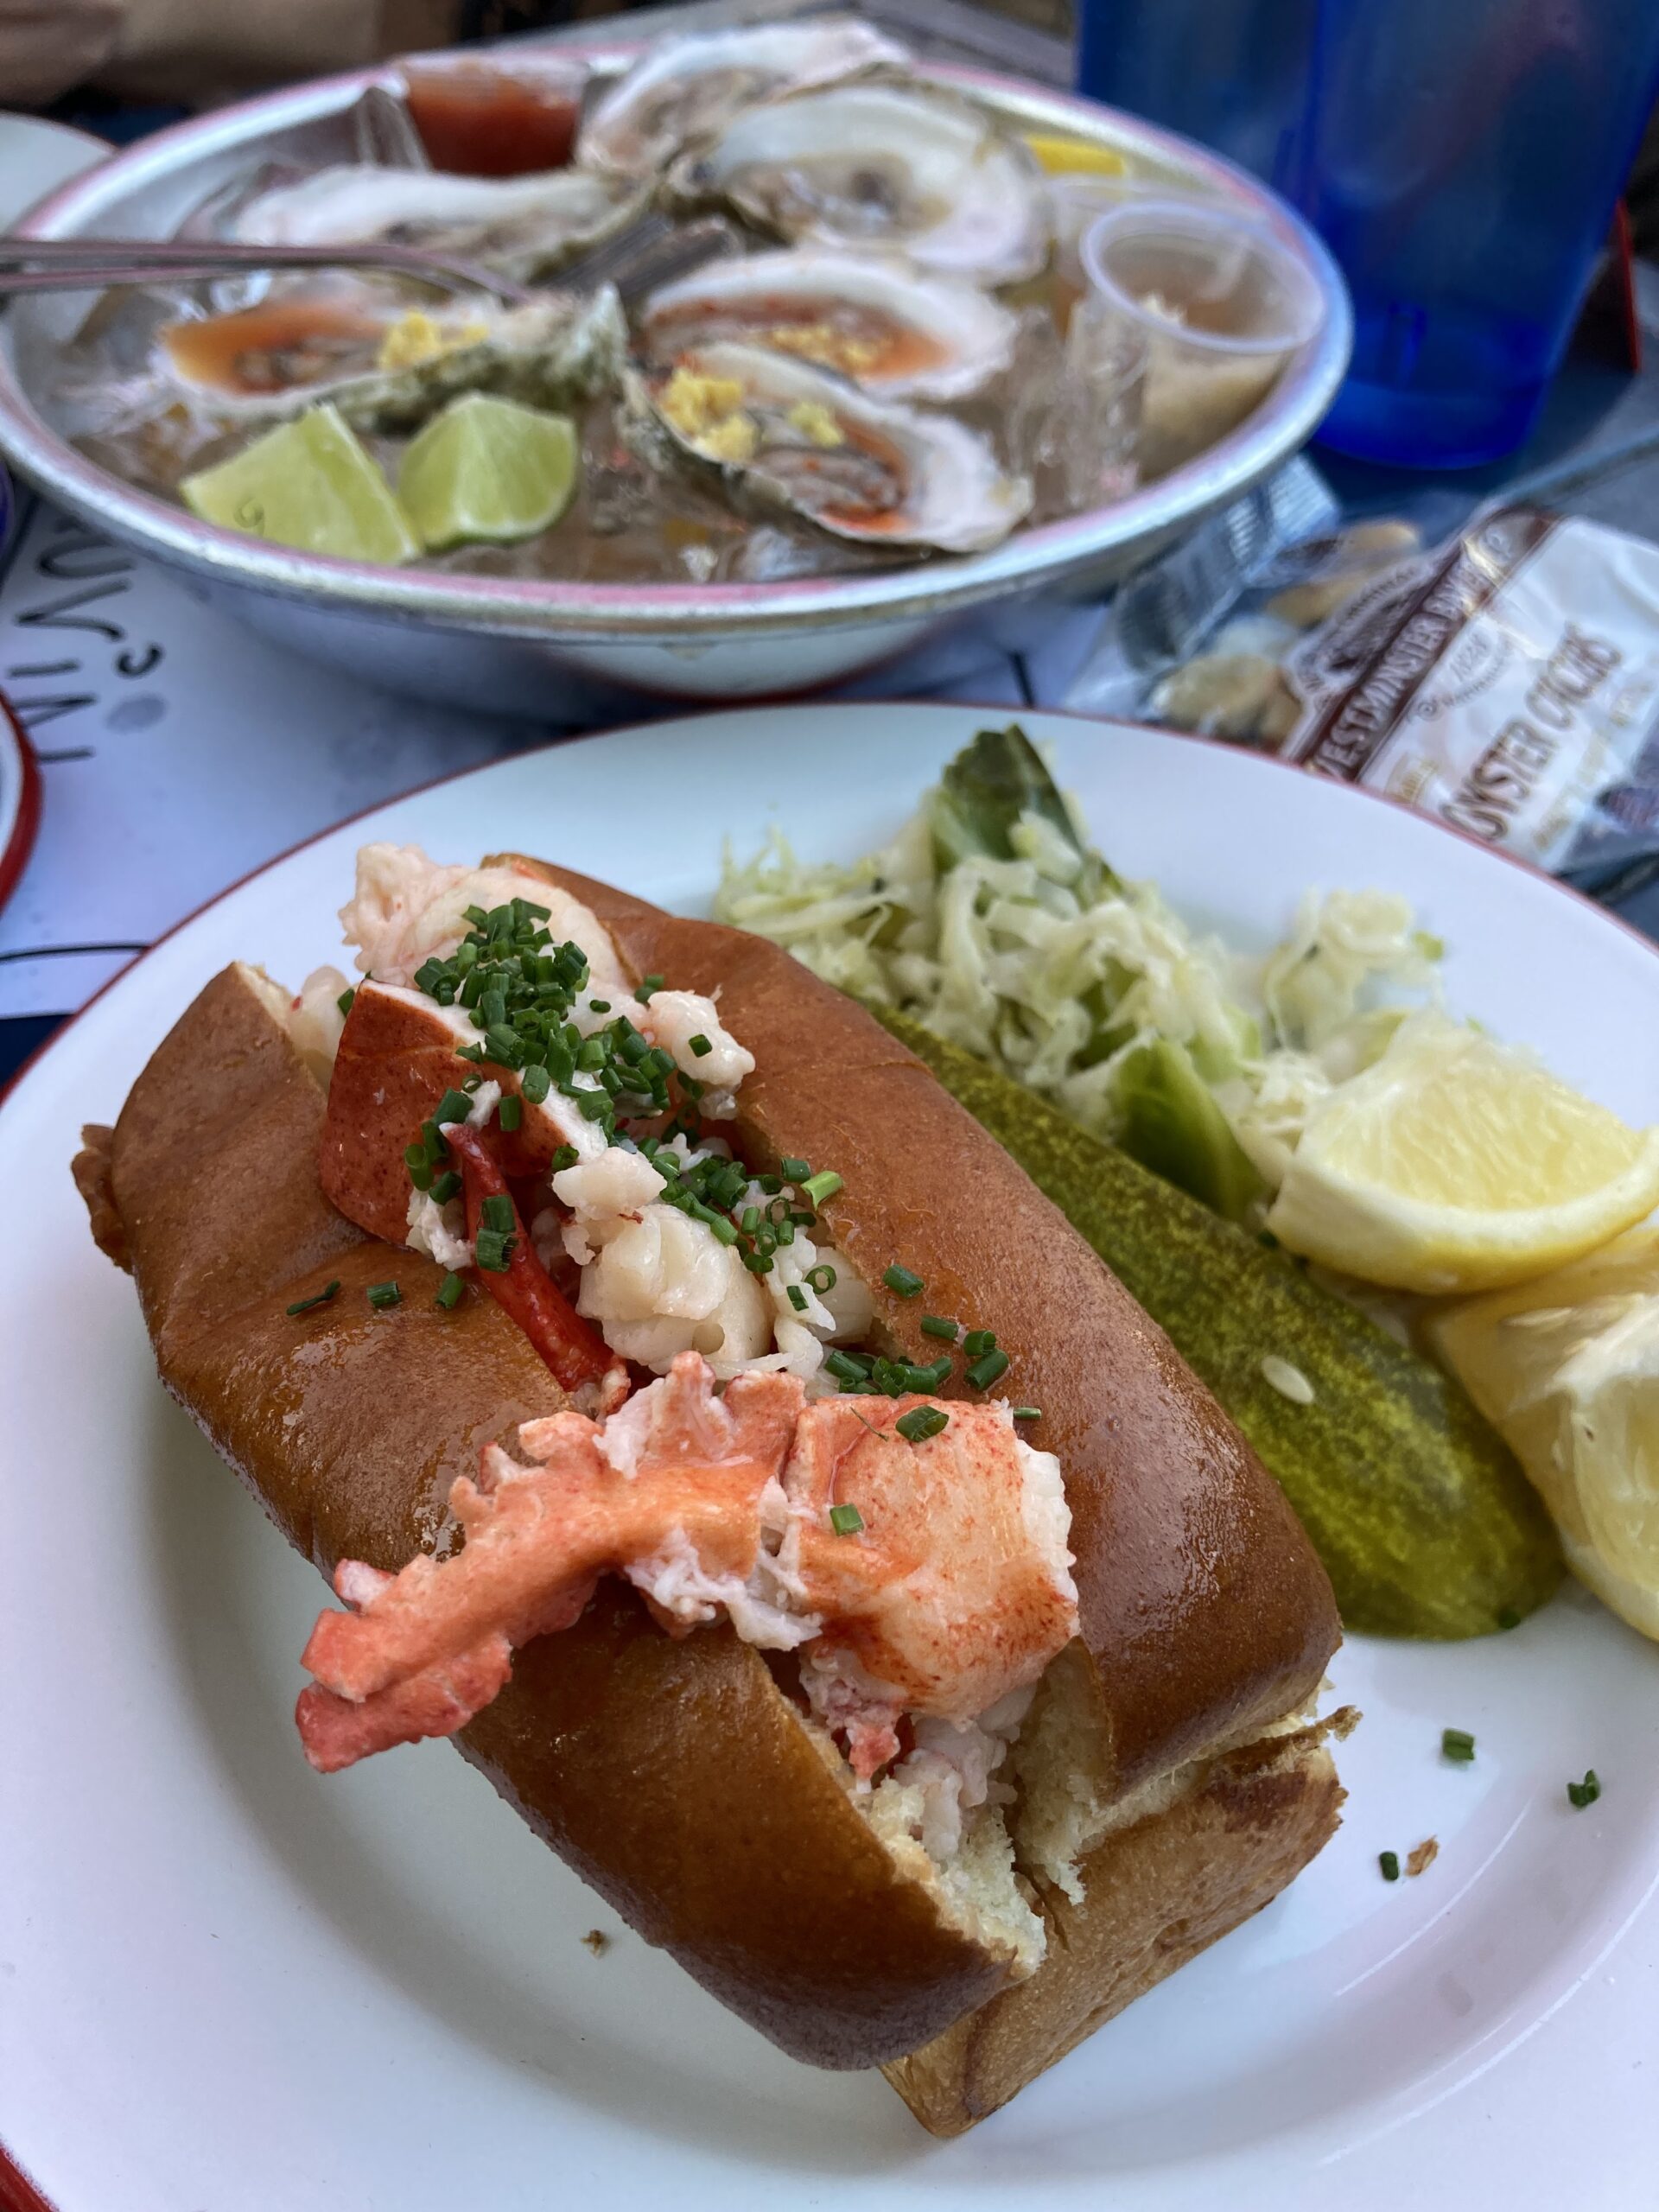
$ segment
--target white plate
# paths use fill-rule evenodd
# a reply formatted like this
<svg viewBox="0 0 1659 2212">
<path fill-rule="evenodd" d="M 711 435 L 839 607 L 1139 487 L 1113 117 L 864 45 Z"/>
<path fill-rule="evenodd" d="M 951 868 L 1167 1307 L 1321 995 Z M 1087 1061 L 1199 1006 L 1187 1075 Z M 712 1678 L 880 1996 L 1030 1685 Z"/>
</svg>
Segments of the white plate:
<svg viewBox="0 0 1659 2212">
<path fill-rule="evenodd" d="M 878 2080 L 796 2068 L 616 1923 L 446 1748 L 428 1745 L 322 1781 L 299 1758 L 290 1713 L 320 1588 L 157 1388 L 130 1285 L 95 1254 L 66 1169 L 79 1122 L 109 1118 L 166 1027 L 222 963 L 242 954 L 293 980 L 336 950 L 333 918 L 364 836 L 415 839 L 446 856 L 516 842 L 684 908 L 707 901 L 723 836 L 749 849 L 774 817 L 810 854 L 851 855 L 891 831 L 982 716 L 961 708 L 860 705 L 706 717 L 518 757 L 378 810 L 246 882 L 162 943 L 71 1027 L 0 1112 L 8 1182 L 10 1319 L 0 1345 L 9 1431 L 0 1567 L 0 2138 L 60 2212 L 303 2212 L 323 2205 L 429 2212 L 595 2204 L 712 2209 L 1111 2204 L 1115 2212 L 1307 2211 L 1651 2203 L 1659 2127 L 1659 1653 L 1574 1593 L 1509 1636 L 1456 1648 L 1350 1643 L 1332 1671 L 1367 1719 L 1341 1755 L 1350 1798 L 1343 1832 L 1287 1896 L 1142 2001 L 968 2139 L 933 2144 Z M 1659 958 L 1647 944 L 1554 886 L 1387 804 L 1249 756 L 1135 729 L 1032 715 L 1116 866 L 1156 878 L 1186 912 L 1265 944 L 1307 884 L 1396 887 L 1447 941 L 1452 997 L 1635 1121 L 1659 1111 Z M 1440 1859 L 1421 1878 L 1384 1885 L 1376 1857 L 1437 1835 Z M 1592 1809 L 1571 1811 L 1563 1784 L 1594 1764 L 1606 1787 Z M 1472 1768 L 1440 1760 L 1446 1724 L 1477 1735 Z M 617 1937 L 597 1958 L 579 1940 L 596 1924 Z"/>
<path fill-rule="evenodd" d="M 0 232 L 10 232 L 28 209 L 62 185 L 110 157 L 115 149 L 107 142 L 91 134 L 43 118 L 14 111 L 0 111 Z"/>
</svg>

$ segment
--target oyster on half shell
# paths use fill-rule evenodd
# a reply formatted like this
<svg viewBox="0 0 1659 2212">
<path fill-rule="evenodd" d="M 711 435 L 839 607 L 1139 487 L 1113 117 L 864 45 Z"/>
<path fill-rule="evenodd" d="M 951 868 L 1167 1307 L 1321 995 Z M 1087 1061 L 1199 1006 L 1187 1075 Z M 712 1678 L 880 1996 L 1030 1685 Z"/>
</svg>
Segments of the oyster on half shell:
<svg viewBox="0 0 1659 2212">
<path fill-rule="evenodd" d="M 972 105 L 940 92 L 882 81 L 843 84 L 767 103 L 739 114 L 715 142 L 677 162 L 668 179 L 671 194 L 690 204 L 724 203 L 757 226 L 787 239 L 853 248 L 896 250 L 926 269 L 997 286 L 1035 276 L 1046 264 L 1051 235 L 1048 198 L 1030 151 Z"/>
<path fill-rule="evenodd" d="M 963 399 L 1010 365 L 1019 328 L 1017 316 L 965 279 L 925 272 L 896 257 L 810 247 L 715 260 L 652 293 L 636 313 L 638 334 L 655 358 L 670 360 L 688 346 L 724 340 L 761 345 L 846 375 L 867 390 L 894 398 Z"/>
<path fill-rule="evenodd" d="M 836 537 L 874 547 L 963 552 L 986 550 L 1003 539 L 1030 509 L 1033 488 L 1026 479 L 1007 474 L 986 439 L 948 416 L 926 413 L 868 393 L 842 378 L 783 353 L 734 343 L 715 343 L 683 355 L 671 367 L 625 385 L 672 450 L 719 471 L 731 487 L 801 516 Z"/>
<path fill-rule="evenodd" d="M 235 420 L 276 421 L 326 399 L 358 430 L 393 433 L 414 430 L 461 392 L 486 391 L 554 410 L 614 388 L 628 350 L 626 319 L 614 289 L 606 287 L 588 300 L 553 294 L 505 310 L 487 302 L 428 312 L 346 291 L 277 295 L 236 313 L 171 322 L 159 333 L 157 367 L 177 391 L 207 413 Z"/>
<path fill-rule="evenodd" d="M 343 165 L 320 170 L 296 183 L 260 194 L 241 207 L 232 226 L 237 239 L 251 244 L 308 245 L 369 242 L 410 245 L 469 258 L 522 283 L 547 276 L 621 231 L 642 212 L 651 194 L 649 185 L 569 169 L 498 179 L 365 165 Z"/>
<path fill-rule="evenodd" d="M 910 60 L 905 49 L 863 22 L 845 16 L 791 22 L 743 25 L 658 41 L 594 105 L 580 129 L 575 153 L 579 164 L 624 175 L 653 175 L 689 145 L 715 135 L 744 107 L 786 89 L 827 84 L 880 65 L 899 66 Z"/>
</svg>

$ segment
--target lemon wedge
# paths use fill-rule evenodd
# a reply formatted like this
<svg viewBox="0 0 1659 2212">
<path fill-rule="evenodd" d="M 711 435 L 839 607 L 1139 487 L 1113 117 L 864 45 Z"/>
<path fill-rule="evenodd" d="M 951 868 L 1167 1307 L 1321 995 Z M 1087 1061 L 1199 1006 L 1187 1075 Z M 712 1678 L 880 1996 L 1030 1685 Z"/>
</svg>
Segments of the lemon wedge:
<svg viewBox="0 0 1659 2212">
<path fill-rule="evenodd" d="M 202 519 L 287 547 L 350 560 L 396 565 L 420 551 L 419 543 L 378 467 L 333 406 L 324 404 L 266 433 L 220 464 L 182 480 L 179 488 L 186 505 Z"/>
<path fill-rule="evenodd" d="M 1119 175 L 1128 174 L 1128 163 L 1125 156 L 1115 149 L 1091 142 L 1046 134 L 1026 134 L 1026 142 L 1046 173 L 1052 175 L 1076 174 Z"/>
<path fill-rule="evenodd" d="M 1659 1128 L 1638 1132 L 1555 1078 L 1531 1057 L 1435 1013 L 1404 1021 L 1380 1058 L 1313 1108 L 1267 1222 L 1288 1249 L 1372 1283 L 1433 1295 L 1478 1291 L 1523 1281 L 1580 1257 L 1643 1219 L 1659 1200 Z"/>
<path fill-rule="evenodd" d="M 1628 1624 L 1659 1640 L 1659 1230 L 1645 1226 L 1541 1279 L 1452 1306 L 1429 1323 L 1432 1343 L 1484 1415 L 1504 1436 L 1556 1521 L 1568 1561 L 1583 1581 Z"/>
</svg>

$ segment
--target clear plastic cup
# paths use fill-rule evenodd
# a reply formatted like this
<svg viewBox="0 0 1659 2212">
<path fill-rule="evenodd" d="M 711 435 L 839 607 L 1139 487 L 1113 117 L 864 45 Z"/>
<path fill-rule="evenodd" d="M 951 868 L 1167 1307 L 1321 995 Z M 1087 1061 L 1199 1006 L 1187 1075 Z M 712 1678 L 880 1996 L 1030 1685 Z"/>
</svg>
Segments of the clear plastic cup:
<svg viewBox="0 0 1659 2212">
<path fill-rule="evenodd" d="M 1071 308 L 1088 289 L 1080 256 L 1084 237 L 1103 216 L 1125 207 L 1191 200 L 1198 206 L 1214 204 L 1198 193 L 1189 194 L 1160 179 L 1128 173 L 1116 175 L 1086 172 L 1053 174 L 1047 181 L 1054 248 L 1050 277 L 1055 309 L 1063 327 Z"/>
<path fill-rule="evenodd" d="M 1161 476 L 1211 447 L 1252 413 L 1272 388 L 1291 356 L 1319 335 L 1325 306 L 1310 273 L 1258 223 L 1224 208 L 1185 199 L 1128 202 L 1100 217 L 1081 239 L 1080 259 L 1087 291 L 1073 313 L 1071 334 L 1079 368 L 1090 354 L 1121 364 L 1128 347 L 1141 360 L 1138 462 L 1142 480 Z"/>
</svg>

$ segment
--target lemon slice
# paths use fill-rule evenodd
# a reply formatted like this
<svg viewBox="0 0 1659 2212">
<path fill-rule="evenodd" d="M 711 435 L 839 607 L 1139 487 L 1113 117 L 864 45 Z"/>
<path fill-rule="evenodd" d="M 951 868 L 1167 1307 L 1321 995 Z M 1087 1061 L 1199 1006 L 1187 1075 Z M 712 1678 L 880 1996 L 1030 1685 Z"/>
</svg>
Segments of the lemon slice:
<svg viewBox="0 0 1659 2212">
<path fill-rule="evenodd" d="M 1435 1013 L 1405 1021 L 1378 1062 L 1327 1096 L 1311 1114 L 1267 1224 L 1287 1249 L 1371 1282 L 1428 1294 L 1475 1291 L 1522 1281 L 1580 1256 L 1642 1219 L 1659 1200 L 1659 1128 L 1638 1132 L 1556 1079 L 1531 1058 Z"/>
<path fill-rule="evenodd" d="M 1541 1279 L 1452 1306 L 1429 1325 L 1435 1349 L 1514 1451 L 1557 1522 L 1567 1560 L 1582 1580 L 1630 1625 L 1659 1640 L 1659 1230 L 1643 1227 Z"/>
<path fill-rule="evenodd" d="M 469 393 L 456 399 L 415 437 L 404 458 L 399 478 L 399 498 L 427 549 L 438 551 L 464 542 L 513 542 L 538 534 L 561 518 L 575 493 L 579 473 L 579 443 L 571 420 L 483 394 Z"/>
<path fill-rule="evenodd" d="M 324 404 L 267 433 L 222 463 L 183 480 L 179 488 L 186 505 L 201 519 L 287 547 L 345 559 L 395 565 L 417 554 L 421 547 L 378 467 L 333 406 Z"/>
<path fill-rule="evenodd" d="M 1050 175 L 1083 174 L 1119 175 L 1128 174 L 1128 163 L 1125 156 L 1115 149 L 1090 142 L 1045 134 L 1026 134 L 1026 142 L 1042 168 Z"/>
</svg>

